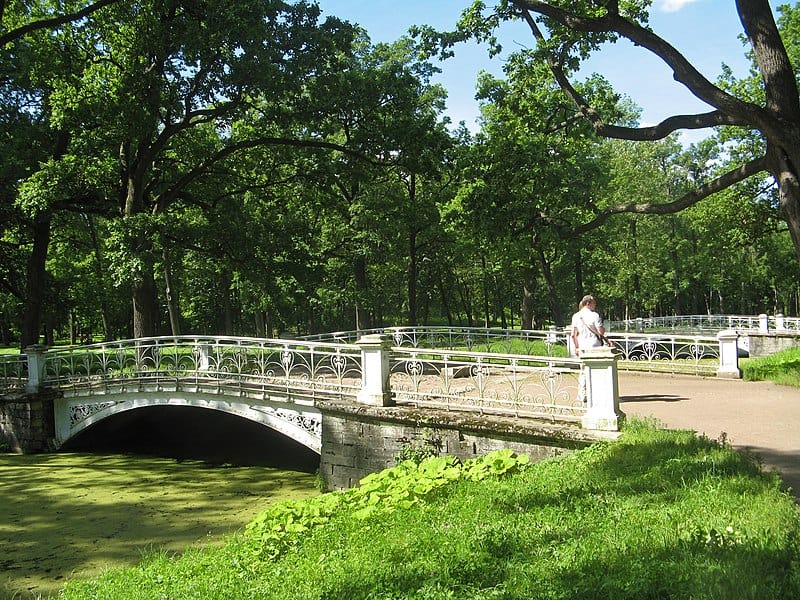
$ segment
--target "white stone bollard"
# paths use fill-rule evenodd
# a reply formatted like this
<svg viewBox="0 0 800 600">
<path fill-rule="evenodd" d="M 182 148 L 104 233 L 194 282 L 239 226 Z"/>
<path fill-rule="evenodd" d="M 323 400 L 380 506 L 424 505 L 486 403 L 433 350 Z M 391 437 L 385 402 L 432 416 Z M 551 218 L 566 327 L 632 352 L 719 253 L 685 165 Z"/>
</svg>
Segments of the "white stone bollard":
<svg viewBox="0 0 800 600">
<path fill-rule="evenodd" d="M 741 372 L 738 365 L 738 334 L 736 330 L 726 330 L 719 333 L 718 337 L 720 348 L 720 364 L 716 374 L 720 377 L 731 378 L 737 379 L 741 377 Z"/>
<path fill-rule="evenodd" d="M 357 396 L 358 402 L 375 406 L 392 406 L 394 403 L 391 397 L 391 392 L 389 382 L 390 371 L 389 364 L 389 358 L 392 336 L 380 334 L 370 334 L 361 337 L 356 343 L 361 349 L 362 377 L 362 387 Z"/>
<path fill-rule="evenodd" d="M 769 331 L 769 319 L 768 315 L 764 314 L 760 314 L 758 318 L 759 320 L 759 332 L 765 333 Z"/>
<path fill-rule="evenodd" d="M 44 376 L 45 368 L 45 353 L 47 346 L 37 344 L 27 347 L 25 350 L 28 366 L 28 380 L 25 387 L 26 394 L 36 394 L 39 390 Z"/>
<path fill-rule="evenodd" d="M 786 329 L 785 324 L 785 318 L 783 314 L 779 313 L 777 313 L 775 319 L 775 324 L 776 322 L 775 329 L 778 331 L 783 331 Z"/>
<path fill-rule="evenodd" d="M 619 397 L 617 363 L 617 357 L 609 347 L 597 347 L 582 351 L 580 357 L 583 363 L 582 369 L 586 369 L 587 403 L 587 410 L 582 419 L 582 428 L 607 431 L 618 431 L 621 422 L 625 416 L 619 408 Z"/>
</svg>

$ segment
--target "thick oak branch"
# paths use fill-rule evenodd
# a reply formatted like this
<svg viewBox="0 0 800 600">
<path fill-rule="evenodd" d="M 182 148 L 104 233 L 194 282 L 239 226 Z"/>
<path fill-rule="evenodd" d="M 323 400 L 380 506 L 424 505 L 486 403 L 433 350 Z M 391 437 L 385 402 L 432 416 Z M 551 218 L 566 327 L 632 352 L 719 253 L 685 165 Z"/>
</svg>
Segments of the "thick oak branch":
<svg viewBox="0 0 800 600">
<path fill-rule="evenodd" d="M 760 172 L 767 170 L 767 157 L 760 157 L 724 174 L 717 178 L 696 188 L 675 201 L 661 204 L 645 203 L 630 203 L 604 209 L 592 220 L 568 232 L 562 233 L 561 238 L 572 238 L 597 228 L 604 224 L 610 216 L 625 213 L 665 215 L 677 213 L 692 206 L 711 195 Z"/>
</svg>

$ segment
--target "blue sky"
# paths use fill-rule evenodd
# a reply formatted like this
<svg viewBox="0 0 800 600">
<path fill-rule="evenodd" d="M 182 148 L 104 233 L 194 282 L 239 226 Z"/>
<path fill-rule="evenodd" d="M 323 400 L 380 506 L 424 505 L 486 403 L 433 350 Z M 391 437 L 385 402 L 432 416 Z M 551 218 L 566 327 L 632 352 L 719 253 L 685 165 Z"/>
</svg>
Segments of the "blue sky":
<svg viewBox="0 0 800 600">
<path fill-rule="evenodd" d="M 738 36 L 743 33 L 733 0 L 655 0 L 651 9 L 651 25 L 654 31 L 678 49 L 712 82 L 720 74 L 722 62 L 729 65 L 737 76 L 746 76 L 748 69 L 744 48 Z M 692 113 L 709 110 L 706 106 L 673 80 L 668 69 L 648 52 L 624 41 L 604 48 L 592 58 L 582 73 L 598 72 L 607 78 L 618 92 L 626 93 L 642 110 L 642 124 L 653 124 L 672 114 Z M 366 29 L 373 42 L 388 42 L 400 38 L 413 24 L 427 24 L 439 29 L 453 29 L 462 9 L 470 4 L 472 0 L 318 0 L 324 15 L 334 15 L 359 24 Z M 502 57 L 489 59 L 484 48 L 473 44 L 457 48 L 455 57 L 440 64 L 443 72 L 436 80 L 444 85 L 449 92 L 447 112 L 455 124 L 462 120 L 474 131 L 479 110 L 474 97 L 477 74 L 482 69 L 502 76 Z M 521 24 L 505 24 L 499 31 L 500 40 L 508 50 L 533 45 L 533 40 L 529 31 Z M 695 141 L 705 136 L 695 132 L 684 137 L 684 141 Z"/>
</svg>

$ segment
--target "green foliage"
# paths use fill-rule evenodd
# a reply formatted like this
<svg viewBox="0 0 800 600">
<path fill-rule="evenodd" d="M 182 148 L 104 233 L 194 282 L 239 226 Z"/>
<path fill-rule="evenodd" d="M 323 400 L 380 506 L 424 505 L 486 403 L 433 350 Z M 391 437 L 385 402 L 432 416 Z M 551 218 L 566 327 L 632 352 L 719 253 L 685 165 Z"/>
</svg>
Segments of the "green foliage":
<svg viewBox="0 0 800 600">
<path fill-rule="evenodd" d="M 792 497 L 778 490 L 778 478 L 764 473 L 750 456 L 688 431 L 665 431 L 643 421 L 630 421 L 619 441 L 599 444 L 525 468 L 512 454 L 499 453 L 468 468 L 442 456 L 420 465 L 399 466 L 368 478 L 361 491 L 336 492 L 313 502 L 317 508 L 300 508 L 296 503 L 276 510 L 271 517 L 259 517 L 244 536 L 233 539 L 225 548 L 175 557 L 154 556 L 135 569 L 111 573 L 86 583 L 70 582 L 62 598 L 116 598 L 119 590 L 137 590 L 137 598 L 189 597 L 209 600 L 223 588 L 229 597 L 293 599 L 458 598 L 553 599 L 557 598 L 794 599 L 800 594 L 800 514 Z M 252 548 L 273 531 L 281 533 L 283 547 L 254 561 Z M 410 503 L 391 487 L 409 491 L 418 487 L 425 495 Z M 488 476 L 510 468 L 510 476 Z M 365 506 L 377 507 L 366 516 L 361 512 Z M 466 474 L 474 469 L 477 481 Z"/>
<path fill-rule="evenodd" d="M 758 358 L 753 358 L 742 362 L 741 368 L 743 378 L 752 381 L 767 380 L 782 384 L 800 387 L 800 348 L 792 348 L 781 351 L 769 356 Z"/>
<path fill-rule="evenodd" d="M 328 493 L 307 501 L 280 503 L 272 506 L 247 525 L 246 532 L 254 556 L 261 560 L 275 560 L 297 545 L 314 527 L 327 522 L 339 512 L 345 512 L 360 520 L 409 508 L 421 502 L 443 487 L 462 478 L 473 481 L 480 481 L 491 476 L 499 476 L 516 471 L 529 464 L 529 457 L 506 450 L 501 450 L 462 463 L 453 456 L 428 457 L 421 461 L 406 460 L 393 467 L 368 475 L 361 480 L 359 486 L 348 490 Z"/>
</svg>

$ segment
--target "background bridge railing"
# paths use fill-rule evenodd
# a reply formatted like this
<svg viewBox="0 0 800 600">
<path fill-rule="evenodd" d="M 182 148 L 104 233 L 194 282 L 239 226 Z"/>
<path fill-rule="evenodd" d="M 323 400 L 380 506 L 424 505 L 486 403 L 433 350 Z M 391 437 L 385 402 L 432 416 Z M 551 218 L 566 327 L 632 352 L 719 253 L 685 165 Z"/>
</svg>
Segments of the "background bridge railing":
<svg viewBox="0 0 800 600">
<path fill-rule="evenodd" d="M 654 329 L 663 330 L 678 330 L 685 333 L 692 331 L 700 332 L 717 331 L 731 329 L 742 331 L 800 331 L 800 317 L 787 317 L 781 314 L 771 315 L 764 314 L 758 315 L 750 315 L 700 314 L 698 315 L 682 315 L 655 317 L 648 317 L 606 322 L 607 327 L 613 331 L 628 331 L 641 332 Z"/>
<path fill-rule="evenodd" d="M 402 347 L 539 356 L 566 358 L 570 356 L 571 340 L 567 329 L 533 330 L 513 330 L 509 329 L 430 326 L 426 327 L 391 327 L 357 331 L 338 332 L 314 336 L 308 339 L 320 340 L 327 339 L 345 342 L 351 342 L 366 334 L 380 334 L 390 336 L 395 346 Z M 657 334 L 613 331 L 607 335 L 614 343 L 619 359 L 618 368 L 625 370 L 641 370 L 711 376 L 719 374 L 731 376 L 738 371 L 738 351 L 729 357 L 733 364 L 723 364 L 723 354 L 721 349 L 720 334 L 713 335 L 669 333 Z"/>
</svg>

